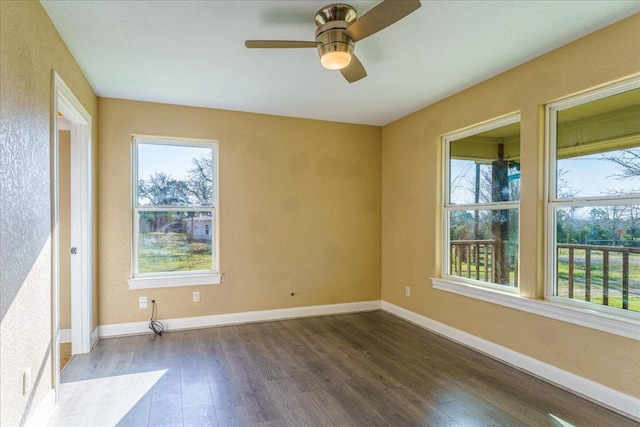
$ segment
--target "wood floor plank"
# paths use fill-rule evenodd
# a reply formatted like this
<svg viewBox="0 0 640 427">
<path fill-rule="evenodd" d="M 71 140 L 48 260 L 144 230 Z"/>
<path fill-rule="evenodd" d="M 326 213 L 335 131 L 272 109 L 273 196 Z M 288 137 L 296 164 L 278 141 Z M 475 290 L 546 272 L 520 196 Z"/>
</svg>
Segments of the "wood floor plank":
<svg viewBox="0 0 640 427">
<path fill-rule="evenodd" d="M 182 402 L 180 398 L 175 399 L 158 401 L 152 401 L 150 409 L 149 426 L 153 426 L 174 427 L 183 426 L 182 407 Z"/>
<path fill-rule="evenodd" d="M 135 427 L 148 425 L 149 421 L 151 406 L 151 392 L 149 392 L 133 406 L 117 424 L 120 427 Z"/>
<path fill-rule="evenodd" d="M 350 418 L 354 423 L 351 425 L 366 426 L 378 426 L 385 424 L 385 417 L 376 410 L 374 406 L 349 387 L 343 381 L 338 381 L 324 386 L 324 388 Z"/>
<path fill-rule="evenodd" d="M 209 404 L 192 406 L 190 405 L 185 407 L 183 401 L 183 411 L 182 415 L 183 419 L 183 426 L 188 427 L 217 427 L 219 424 L 216 412 L 213 405 Z"/>
<path fill-rule="evenodd" d="M 545 426 L 556 426 L 547 414 L 534 407 L 530 404 L 530 399 L 522 392 L 504 387 L 498 382 L 487 380 L 491 377 L 485 378 L 473 378 L 459 382 L 460 386 L 479 396 L 481 396 L 508 413 L 523 421 L 526 425 Z"/>
<path fill-rule="evenodd" d="M 252 421 L 249 413 L 246 406 L 230 406 L 216 411 L 216 416 L 218 425 L 222 427 L 233 426 L 246 426 L 254 424 Z"/>
<path fill-rule="evenodd" d="M 493 427 L 501 424 L 494 423 L 491 419 L 487 418 L 482 414 L 474 411 L 475 408 L 466 405 L 458 401 L 452 401 L 438 405 L 438 408 L 462 426 Z"/>
<path fill-rule="evenodd" d="M 60 376 L 67 392 L 49 425 L 101 425 L 101 414 L 118 414 L 119 425 L 180 426 L 260 426 L 264 427 L 339 426 L 510 426 L 557 426 L 563 423 L 575 426 L 639 426 L 635 422 L 476 352 L 381 311 L 289 320 L 184 331 L 168 332 L 154 340 L 148 335 L 105 339 L 89 354 L 72 357 Z M 104 379 L 113 384 L 130 384 L 135 375 L 141 375 L 135 395 L 122 389 L 108 392 Z M 91 390 L 97 391 L 98 386 L 105 397 L 92 397 Z"/>
<path fill-rule="evenodd" d="M 152 388 L 152 402 L 170 400 L 181 399 L 182 395 L 180 370 L 170 367 Z"/>
</svg>

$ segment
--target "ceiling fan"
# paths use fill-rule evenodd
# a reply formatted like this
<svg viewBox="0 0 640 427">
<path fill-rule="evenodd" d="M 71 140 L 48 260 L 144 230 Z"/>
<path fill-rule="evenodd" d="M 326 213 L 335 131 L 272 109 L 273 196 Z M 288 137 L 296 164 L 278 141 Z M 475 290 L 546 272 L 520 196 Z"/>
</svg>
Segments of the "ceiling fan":
<svg viewBox="0 0 640 427">
<path fill-rule="evenodd" d="M 421 5 L 420 0 L 385 0 L 358 19 L 356 10 L 352 6 L 345 4 L 333 4 L 320 9 L 315 16 L 315 22 L 318 28 L 315 32 L 315 41 L 265 40 L 248 40 L 244 43 L 247 48 L 317 48 L 323 67 L 332 70 L 339 70 L 348 82 L 352 83 L 366 77 L 367 73 L 359 60 L 353 53 L 355 43 L 393 24 L 418 9 Z"/>
</svg>

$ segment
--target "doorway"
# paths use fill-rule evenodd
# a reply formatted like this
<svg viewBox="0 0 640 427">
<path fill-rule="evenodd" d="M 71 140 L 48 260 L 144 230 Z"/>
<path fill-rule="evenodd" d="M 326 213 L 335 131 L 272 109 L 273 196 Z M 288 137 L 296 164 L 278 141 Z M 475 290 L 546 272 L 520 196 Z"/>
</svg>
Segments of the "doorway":
<svg viewBox="0 0 640 427">
<path fill-rule="evenodd" d="M 58 390 L 60 371 L 60 341 L 71 341 L 71 355 L 88 353 L 92 346 L 93 306 L 92 229 L 92 166 L 91 117 L 59 75 L 53 70 L 52 79 L 52 117 L 51 121 L 52 137 L 52 273 L 53 277 L 52 308 L 53 317 L 52 346 L 54 373 L 54 388 Z M 61 318 L 67 319 L 65 324 L 61 330 Z M 61 159 L 61 147 L 66 155 Z M 61 207 L 61 199 L 66 205 Z M 62 316 L 61 309 L 66 310 Z M 61 218 L 61 211 L 65 217 Z"/>
</svg>

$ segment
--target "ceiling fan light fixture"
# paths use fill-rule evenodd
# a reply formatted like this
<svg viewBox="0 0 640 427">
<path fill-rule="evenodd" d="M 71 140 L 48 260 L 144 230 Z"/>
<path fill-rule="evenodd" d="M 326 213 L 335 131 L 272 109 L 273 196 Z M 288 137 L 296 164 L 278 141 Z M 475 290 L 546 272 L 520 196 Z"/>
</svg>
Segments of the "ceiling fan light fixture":
<svg viewBox="0 0 640 427">
<path fill-rule="evenodd" d="M 315 20 L 317 27 L 315 34 L 315 41 L 275 40 L 245 40 L 245 47 L 250 48 L 317 48 L 323 67 L 330 70 L 339 70 L 344 78 L 351 84 L 367 76 L 366 71 L 360 61 L 353 53 L 355 43 L 380 31 L 402 19 L 420 7 L 420 0 L 384 0 L 360 18 L 352 6 L 340 3 L 326 6 L 316 13 Z"/>
<path fill-rule="evenodd" d="M 318 51 L 323 67 L 330 70 L 340 70 L 348 66 L 351 62 L 353 50 L 353 44 L 343 35 L 341 30 L 326 31 L 318 37 L 318 42 L 323 43 L 318 49 Z"/>
<path fill-rule="evenodd" d="M 331 70 L 338 70 L 342 69 L 346 67 L 350 64 L 351 60 L 351 55 L 349 52 L 341 51 L 331 51 L 327 52 L 321 56 L 321 62 L 324 68 Z"/>
</svg>

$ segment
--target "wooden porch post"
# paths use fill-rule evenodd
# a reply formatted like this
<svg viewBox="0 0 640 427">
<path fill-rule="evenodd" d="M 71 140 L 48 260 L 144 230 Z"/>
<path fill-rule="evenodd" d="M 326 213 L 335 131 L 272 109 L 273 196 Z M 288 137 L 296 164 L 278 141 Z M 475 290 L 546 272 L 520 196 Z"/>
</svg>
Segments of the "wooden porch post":
<svg viewBox="0 0 640 427">
<path fill-rule="evenodd" d="M 494 210 L 492 213 L 492 236 L 496 243 L 496 250 L 495 254 L 496 266 L 496 271 L 495 278 L 497 284 L 509 284 L 509 261 L 506 252 L 505 243 L 508 237 L 508 210 Z M 501 142 L 498 146 L 498 159 L 492 162 L 492 201 L 496 202 L 509 201 L 508 167 L 507 162 L 503 160 L 504 152 L 504 146 Z"/>
</svg>

